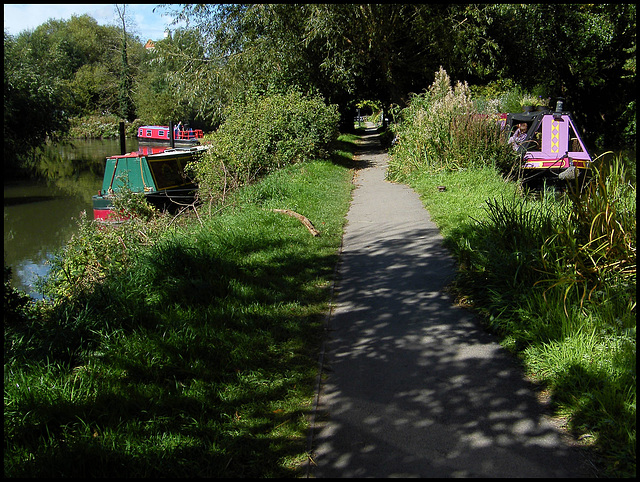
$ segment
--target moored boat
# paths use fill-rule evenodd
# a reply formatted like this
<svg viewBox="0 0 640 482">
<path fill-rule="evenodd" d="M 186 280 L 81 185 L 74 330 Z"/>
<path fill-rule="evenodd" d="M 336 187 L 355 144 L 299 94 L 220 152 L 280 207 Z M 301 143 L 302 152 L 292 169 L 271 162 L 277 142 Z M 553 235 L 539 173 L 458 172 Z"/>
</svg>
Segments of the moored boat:
<svg viewBox="0 0 640 482">
<path fill-rule="evenodd" d="M 507 133 L 508 138 L 514 149 L 521 156 L 523 176 L 524 180 L 545 179 L 571 180 L 587 173 L 592 160 L 574 120 L 571 113 L 562 109 L 562 102 L 558 102 L 555 111 L 547 110 L 532 112 L 503 114 L 503 125 Z"/>
<path fill-rule="evenodd" d="M 114 210 L 113 196 L 125 186 L 135 194 L 144 195 L 147 201 L 161 209 L 169 209 L 180 204 L 187 204 L 194 199 L 196 187 L 192 180 L 185 175 L 185 168 L 188 163 L 198 159 L 208 147 L 199 145 L 191 147 L 168 148 L 156 153 L 149 153 L 145 150 L 121 155 L 110 156 L 106 160 L 105 170 L 102 187 L 98 194 L 92 197 L 94 215 L 94 219 L 103 220 L 113 220 L 118 218 L 118 213 Z"/>
<path fill-rule="evenodd" d="M 138 128 L 137 138 L 140 144 L 151 143 L 158 143 L 170 145 L 171 141 L 171 131 L 169 126 L 142 126 Z M 201 129 L 182 129 L 175 125 L 173 132 L 174 146 L 190 146 L 199 144 L 199 140 L 205 135 Z"/>
</svg>

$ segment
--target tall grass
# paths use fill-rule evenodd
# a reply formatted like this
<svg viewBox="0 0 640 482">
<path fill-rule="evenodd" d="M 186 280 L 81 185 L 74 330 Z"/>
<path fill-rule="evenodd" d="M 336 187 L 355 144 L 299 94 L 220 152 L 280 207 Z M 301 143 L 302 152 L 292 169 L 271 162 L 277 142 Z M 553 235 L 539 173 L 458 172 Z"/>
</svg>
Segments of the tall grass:
<svg viewBox="0 0 640 482">
<path fill-rule="evenodd" d="M 635 187 L 631 182 L 622 160 L 616 157 L 612 162 L 606 162 L 592 167 L 593 177 L 584 190 L 574 183 L 569 190 L 570 208 L 568 216 L 554 235 L 544 243 L 543 252 L 544 267 L 554 281 L 553 285 L 566 286 L 565 299 L 572 290 L 579 296 L 581 304 L 598 292 L 603 299 L 603 292 L 612 286 L 621 291 L 635 290 L 636 264 L 636 225 Z M 635 310 L 635 302 L 630 308 Z"/>
<path fill-rule="evenodd" d="M 409 106 L 401 112 L 401 121 L 395 126 L 397 142 L 393 149 L 387 175 L 390 179 L 401 182 L 407 180 L 414 173 L 427 171 L 433 173 L 441 171 L 451 171 L 486 166 L 494 166 L 506 171 L 510 170 L 515 160 L 514 154 L 502 140 L 493 105 L 483 112 L 477 110 L 477 104 L 472 101 L 470 90 L 467 84 L 458 82 L 452 87 L 450 79 L 445 70 L 440 68 L 432 85 L 424 93 L 412 96 Z"/>
</svg>

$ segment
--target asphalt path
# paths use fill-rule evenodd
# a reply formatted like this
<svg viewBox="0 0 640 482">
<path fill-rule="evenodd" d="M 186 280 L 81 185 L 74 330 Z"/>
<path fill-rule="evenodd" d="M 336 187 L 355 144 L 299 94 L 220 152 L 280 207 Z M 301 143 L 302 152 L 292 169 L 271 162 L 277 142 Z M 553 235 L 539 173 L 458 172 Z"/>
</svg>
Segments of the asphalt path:
<svg viewBox="0 0 640 482">
<path fill-rule="evenodd" d="M 524 379 L 522 369 L 468 311 L 452 303 L 444 288 L 454 277 L 455 263 L 442 245 L 442 238 L 416 193 L 409 187 L 384 180 L 388 155 L 381 149 L 374 130 L 368 130 L 356 159 L 361 168 L 356 171 L 354 193 L 345 228 L 332 309 L 327 325 L 328 333 L 308 475 L 315 478 L 338 477 L 593 477 L 582 450 L 550 417 L 536 395 L 536 388 Z"/>
</svg>

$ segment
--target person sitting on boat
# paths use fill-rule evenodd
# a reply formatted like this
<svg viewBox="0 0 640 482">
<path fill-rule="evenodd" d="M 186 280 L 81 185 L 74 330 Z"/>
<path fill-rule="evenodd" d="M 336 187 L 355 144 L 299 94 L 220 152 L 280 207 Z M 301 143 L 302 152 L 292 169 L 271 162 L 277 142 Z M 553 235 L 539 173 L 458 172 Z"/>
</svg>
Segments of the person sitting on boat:
<svg viewBox="0 0 640 482">
<path fill-rule="evenodd" d="M 514 133 L 510 138 L 508 142 L 510 144 L 512 144 L 513 149 L 517 151 L 527 137 L 528 125 L 525 121 L 518 124 L 518 127 Z"/>
</svg>

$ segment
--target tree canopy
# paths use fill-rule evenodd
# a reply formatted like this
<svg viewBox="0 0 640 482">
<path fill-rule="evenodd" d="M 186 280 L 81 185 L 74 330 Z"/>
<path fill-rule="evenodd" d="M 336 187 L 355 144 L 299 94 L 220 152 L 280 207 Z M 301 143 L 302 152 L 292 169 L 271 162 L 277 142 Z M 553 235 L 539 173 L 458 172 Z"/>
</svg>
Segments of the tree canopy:
<svg viewBox="0 0 640 482">
<path fill-rule="evenodd" d="M 63 130 L 70 116 L 109 113 L 156 123 L 179 119 L 210 130 L 222 123 L 226 107 L 256 93 L 286 93 L 291 87 L 305 93 L 322 95 L 327 102 L 339 105 L 344 126 L 349 125 L 359 103 L 369 99 L 387 110 L 393 105 L 403 107 L 413 93 L 425 91 L 441 66 L 455 79 L 477 86 L 499 83 L 515 85 L 545 97 L 565 97 L 565 106 L 574 112 L 589 141 L 609 148 L 635 142 L 635 4 L 453 4 L 165 4 L 159 7 L 185 23 L 186 27 L 174 29 L 169 37 L 155 41 L 155 48 L 147 51 L 139 39 L 130 35 L 124 12 L 120 26 L 100 26 L 86 14 L 65 21 L 53 20 L 15 37 L 5 34 L 5 156 Z M 26 139 L 18 132 L 28 124 L 32 137 Z"/>
<path fill-rule="evenodd" d="M 166 7 L 198 33 L 207 54 L 207 62 L 191 63 L 181 81 L 182 87 L 202 93 L 202 86 L 194 79 L 215 77 L 217 95 L 221 86 L 229 100 L 248 89 L 267 90 L 293 85 L 307 91 L 322 93 L 331 102 L 338 103 L 346 120 L 352 116 L 356 103 L 365 99 L 376 99 L 388 108 L 391 104 L 405 105 L 410 93 L 422 92 L 430 83 L 441 65 L 453 78 L 479 84 L 508 78 L 527 89 L 534 89 L 545 97 L 563 97 L 567 106 L 576 113 L 588 136 L 608 144 L 622 144 L 635 138 L 635 5 L 611 4 L 295 4 L 214 6 L 189 4 Z"/>
</svg>

